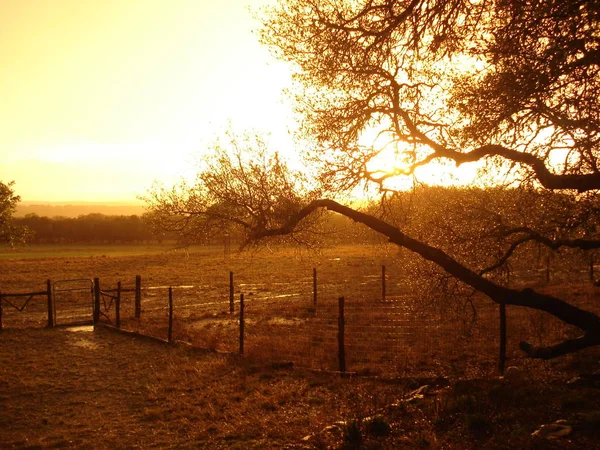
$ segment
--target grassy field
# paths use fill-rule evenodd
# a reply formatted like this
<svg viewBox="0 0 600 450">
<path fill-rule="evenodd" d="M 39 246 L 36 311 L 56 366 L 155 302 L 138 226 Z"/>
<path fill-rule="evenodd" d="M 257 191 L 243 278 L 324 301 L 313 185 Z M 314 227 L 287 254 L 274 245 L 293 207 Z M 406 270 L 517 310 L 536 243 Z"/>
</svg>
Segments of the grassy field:
<svg viewBox="0 0 600 450">
<path fill-rule="evenodd" d="M 117 403 L 134 401 L 134 428 L 152 424 L 174 442 L 173 447 L 242 448 L 350 448 L 362 438 L 363 448 L 433 447 L 468 448 L 503 448 L 502 439 L 511 443 L 510 448 L 544 447 L 547 442 L 534 440 L 530 434 L 538 425 L 562 418 L 575 423 L 578 434 L 558 443 L 558 448 L 594 447 L 597 437 L 592 430 L 600 420 L 600 401 L 595 381 L 572 385 L 564 392 L 565 382 L 580 373 L 598 371 L 598 352 L 590 351 L 548 363 L 525 360 L 516 347 L 522 335 L 536 343 L 556 338 L 556 333 L 569 333 L 547 317 L 509 310 L 509 364 L 520 367 L 520 380 L 502 380 L 497 377 L 497 312 L 486 300 L 477 298 L 478 325 L 471 327 L 459 307 L 445 308 L 420 296 L 408 258 L 391 246 L 376 246 L 344 246 L 311 252 L 282 248 L 232 254 L 226 259 L 219 247 L 174 251 L 162 248 L 109 247 L 95 254 L 100 248 L 62 247 L 39 249 L 38 256 L 17 257 L 17 252 L 0 259 L 0 291 L 25 292 L 44 290 L 46 281 L 100 278 L 103 290 L 114 288 L 119 280 L 125 290 L 133 287 L 136 274 L 142 276 L 143 290 L 141 321 L 133 318 L 133 293 L 123 294 L 122 326 L 166 339 L 167 286 L 175 286 L 175 340 L 193 344 L 190 350 L 156 350 L 155 344 L 98 331 L 83 339 L 65 331 L 42 330 L 46 320 L 45 298 L 34 298 L 23 313 L 5 305 L 2 360 L 7 362 L 0 374 L 4 402 L 22 401 L 38 388 L 52 384 L 39 347 L 44 340 L 56 339 L 66 365 L 75 346 L 109 364 L 101 378 L 91 376 L 100 369 L 74 360 L 84 395 L 113 398 L 117 412 L 104 402 L 102 414 L 126 414 Z M 40 434 L 41 443 L 24 443 L 22 434 L 0 433 L 0 447 L 42 448 L 54 446 L 43 433 L 61 430 L 63 442 L 78 425 L 67 420 L 63 425 L 39 411 L 30 418 L 55 425 Z M 117 388 L 108 378 L 111 372 L 132 366 L 141 371 L 147 396 L 140 400 L 114 398 Z M 245 358 L 213 352 L 222 351 L 237 352 L 239 342 L 238 304 L 234 315 L 229 314 L 229 271 L 234 273 L 235 298 L 243 293 L 247 299 Z M 339 295 L 346 298 L 346 356 L 351 378 L 337 377 L 337 312 Z M 137 438 L 145 446 L 167 447 L 157 436 L 141 438 L 142 431 L 127 432 L 121 440 L 110 430 L 110 445 L 91 445 L 89 440 L 72 444 L 100 448 L 131 448 Z M 576 302 L 597 303 L 597 288 L 574 282 L 544 288 Z M 64 292 L 55 298 L 59 322 L 68 322 L 67 308 L 80 305 L 84 319 L 91 317 L 90 290 L 70 299 Z M 23 368 L 31 379 L 18 397 L 7 392 L 23 389 L 17 375 L 12 376 L 10 363 L 33 351 L 32 361 Z M 429 394 L 415 402 L 389 408 L 422 384 L 431 385 Z M 103 322 L 115 324 L 114 303 L 103 297 Z M 320 434 L 303 444 L 301 438 L 339 421 L 346 421 L 330 433 Z M 312 293 L 312 268 L 318 271 L 318 302 L 315 308 Z M 140 384 L 121 377 L 125 392 L 140 391 Z M 386 298 L 382 299 L 381 266 L 386 265 Z M 66 407 L 57 396 L 49 400 L 57 412 Z M 382 413 L 377 426 L 370 424 L 367 417 Z M 2 430 L 12 430 L 10 419 L 4 416 Z M 185 401 L 187 389 L 199 402 Z M 85 387 L 88 371 L 95 384 Z M 137 358 L 147 360 L 143 371 Z M 154 352 L 162 361 L 150 362 Z M 101 344 L 110 338 L 110 350 Z M 229 389 L 218 387 L 225 379 Z M 192 348 L 208 349 L 196 354 Z"/>
<path fill-rule="evenodd" d="M 0 288 L 3 293 L 44 291 L 47 278 L 54 283 L 57 324 L 90 319 L 92 299 L 89 280 L 99 277 L 102 290 L 115 290 L 118 281 L 126 291 L 121 298 L 121 321 L 124 328 L 163 338 L 167 337 L 168 287 L 173 286 L 175 319 L 173 337 L 200 347 L 236 352 L 239 346 L 238 315 L 240 293 L 245 295 L 245 354 L 271 361 L 291 361 L 300 366 L 324 370 L 338 370 L 338 298 L 345 297 L 345 340 L 347 369 L 353 372 L 391 377 L 407 374 L 421 376 L 468 376 L 496 374 L 499 330 L 497 307 L 484 298 L 476 297 L 450 303 L 439 301 L 420 284 L 424 277 L 414 268 L 414 259 L 389 245 L 371 246 L 341 246 L 313 252 L 284 248 L 268 248 L 258 252 L 233 253 L 226 258 L 221 247 L 202 247 L 175 250 L 169 247 L 148 247 L 110 246 L 100 255 L 96 254 L 102 247 L 46 247 L 37 249 L 42 254 L 70 254 L 66 257 L 37 257 L 0 259 Z M 528 369 L 531 364 L 518 349 L 518 342 L 523 339 L 539 344 L 552 342 L 573 332 L 550 317 L 509 307 L 509 363 Z M 47 321 L 46 300 L 36 296 L 22 313 L 5 307 L 4 326 L 43 326 Z M 597 289 L 589 284 L 572 284 L 567 286 L 549 286 L 550 290 L 563 289 L 562 296 L 576 303 L 598 310 Z M 133 290 L 136 274 L 142 277 L 142 318 L 135 319 Z M 114 302 L 108 294 L 102 297 L 102 322 L 116 324 Z M 229 314 L 229 272 L 234 274 L 235 314 Z M 317 306 L 313 298 L 313 269 L 317 271 Z M 385 269 L 385 298 L 382 292 L 382 265 Z M 472 306 L 477 310 L 477 322 L 472 321 Z M 80 287 L 81 291 L 70 293 L 61 290 Z M 84 279 L 75 283 L 64 280 Z"/>
<path fill-rule="evenodd" d="M 109 244 L 102 245 L 72 244 L 68 245 L 42 244 L 14 248 L 4 247 L 0 249 L 0 259 L 12 260 L 21 259 L 57 258 L 78 257 L 113 257 L 132 256 L 153 255 L 172 252 L 174 247 L 169 244 L 133 244 L 129 245 Z M 204 247 L 199 246 L 190 248 L 186 250 L 191 253 L 201 253 L 212 252 L 218 249 L 211 247 Z"/>
</svg>

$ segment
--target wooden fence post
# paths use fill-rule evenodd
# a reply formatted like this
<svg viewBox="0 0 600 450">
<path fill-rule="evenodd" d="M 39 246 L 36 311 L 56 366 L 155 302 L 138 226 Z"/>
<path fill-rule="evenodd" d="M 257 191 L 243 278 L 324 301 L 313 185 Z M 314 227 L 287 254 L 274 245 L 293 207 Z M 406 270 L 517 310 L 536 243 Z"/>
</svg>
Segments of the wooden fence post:
<svg viewBox="0 0 600 450">
<path fill-rule="evenodd" d="M 173 300 L 172 287 L 169 287 L 169 311 L 168 332 L 168 342 L 172 342 L 173 320 Z"/>
<path fill-rule="evenodd" d="M 385 301 L 386 297 L 386 266 L 384 265 L 382 265 L 381 279 L 382 285 L 382 301 Z"/>
<path fill-rule="evenodd" d="M 135 288 L 135 318 L 138 319 L 141 317 L 141 277 L 140 275 L 136 275 Z"/>
<path fill-rule="evenodd" d="M 242 355 L 244 354 L 244 328 L 245 322 L 244 313 L 245 309 L 244 302 L 244 295 L 242 292 L 240 295 L 239 322 L 239 354 Z"/>
<path fill-rule="evenodd" d="M 230 310 L 230 314 L 234 314 L 234 275 L 232 271 L 230 271 L 229 274 L 229 301 L 230 305 L 229 306 Z"/>
<path fill-rule="evenodd" d="M 121 282 L 120 280 L 117 284 L 117 290 L 115 302 L 115 319 L 116 327 L 119 328 L 121 327 L 120 309 L 121 299 Z"/>
<path fill-rule="evenodd" d="M 2 331 L 3 325 L 3 298 L 0 291 L 0 332 Z"/>
<path fill-rule="evenodd" d="M 52 287 L 51 280 L 47 279 L 47 297 L 48 319 L 48 327 L 53 327 L 54 325 L 54 311 L 53 304 L 52 291 Z"/>
<path fill-rule="evenodd" d="M 499 361 L 499 371 L 502 376 L 504 372 L 506 360 L 506 306 L 504 302 L 499 304 L 500 320 L 500 338 Z"/>
<path fill-rule="evenodd" d="M 338 351 L 339 371 L 344 374 L 347 370 L 346 366 L 345 343 L 344 341 L 345 337 L 345 327 L 344 308 L 345 300 L 343 296 L 339 298 L 338 331 Z"/>
<path fill-rule="evenodd" d="M 317 269 L 315 268 L 313 268 L 313 306 L 316 312 L 317 304 Z"/>
<path fill-rule="evenodd" d="M 99 278 L 94 278 L 94 310 L 93 319 L 95 325 L 99 322 L 100 314 L 100 282 Z"/>
</svg>

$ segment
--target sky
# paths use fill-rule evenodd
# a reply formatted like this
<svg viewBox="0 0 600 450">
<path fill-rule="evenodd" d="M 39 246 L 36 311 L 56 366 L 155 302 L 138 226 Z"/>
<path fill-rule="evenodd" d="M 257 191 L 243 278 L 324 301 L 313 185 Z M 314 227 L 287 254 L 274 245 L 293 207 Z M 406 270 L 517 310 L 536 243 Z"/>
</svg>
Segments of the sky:
<svg viewBox="0 0 600 450">
<path fill-rule="evenodd" d="M 260 26 L 249 11 L 256 11 L 272 0 L 0 0 L 0 7 L 0 140 L 0 182 L 15 181 L 14 189 L 24 202 L 129 202 L 144 194 L 154 181 L 170 184 L 193 174 L 197 156 L 220 133 L 230 126 L 238 130 L 253 128 L 272 134 L 275 145 L 287 146 L 292 112 L 281 91 L 290 84 L 290 71 L 284 63 L 274 60 L 252 32 Z"/>
</svg>

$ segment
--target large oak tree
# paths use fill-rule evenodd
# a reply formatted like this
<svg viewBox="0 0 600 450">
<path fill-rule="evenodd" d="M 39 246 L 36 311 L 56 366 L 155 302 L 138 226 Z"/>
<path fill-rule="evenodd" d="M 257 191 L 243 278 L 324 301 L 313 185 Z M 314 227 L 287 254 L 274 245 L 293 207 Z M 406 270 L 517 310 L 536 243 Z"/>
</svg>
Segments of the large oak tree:
<svg viewBox="0 0 600 450">
<path fill-rule="evenodd" d="M 348 190 L 365 183 L 377 184 L 383 194 L 393 192 L 396 177 L 413 174 L 420 167 L 448 161 L 458 165 L 479 160 L 483 164 L 480 181 L 489 184 L 506 183 L 530 189 L 560 190 L 580 205 L 557 228 L 564 232 L 549 235 L 522 223 L 506 220 L 488 230 L 504 237 L 504 253 L 489 267 L 469 267 L 457 256 L 406 235 L 399 227 L 327 199 L 316 200 L 297 212 L 282 228 L 255 230 L 255 238 L 288 233 L 305 217 L 318 208 L 327 208 L 352 218 L 387 236 L 390 241 L 417 253 L 496 302 L 539 309 L 583 330 L 581 336 L 553 346 L 537 348 L 525 342 L 520 347 L 532 357 L 551 358 L 600 343 L 600 317 L 559 299 L 527 289 L 517 291 L 498 284 L 486 275 L 505 264 L 517 247 L 533 240 L 554 250 L 565 246 L 591 250 L 600 247 L 597 232 L 597 192 L 600 187 L 600 172 L 597 165 L 600 148 L 600 3 L 593 1 L 531 0 L 520 2 L 503 0 L 282 0 L 267 12 L 260 38 L 280 58 L 290 62 L 294 68 L 296 104 L 302 120 L 301 133 L 315 144 L 311 160 L 321 168 L 321 182 L 335 190 Z"/>
<path fill-rule="evenodd" d="M 532 0 L 517 2 L 505 0 L 280 0 L 277 5 L 265 11 L 260 40 L 293 67 L 295 104 L 301 120 L 300 135 L 310 143 L 309 161 L 319 170 L 318 183 L 329 198 L 316 197 L 320 192 L 295 191 L 294 177 L 281 161 L 265 159 L 259 164 L 243 160 L 240 153 L 229 155 L 217 152 L 216 164 L 201 172 L 195 186 L 176 190 L 155 190 L 150 199 L 151 210 L 172 225 L 202 233 L 215 225 L 236 224 L 250 242 L 311 230 L 306 221 L 325 208 L 348 217 L 382 234 L 392 243 L 416 253 L 498 304 L 522 306 L 544 311 L 581 330 L 581 336 L 543 348 L 523 342 L 520 347 L 531 357 L 548 359 L 600 344 L 600 317 L 556 297 L 527 289 L 512 289 L 495 280 L 493 273 L 503 268 L 518 248 L 534 241 L 553 250 L 564 248 L 599 249 L 597 192 L 600 188 L 600 171 L 597 165 L 600 141 L 600 4 L 594 1 Z M 551 225 L 516 214 L 485 213 L 494 220 L 481 220 L 479 235 L 497 240 L 495 259 L 463 257 L 460 246 L 447 245 L 441 240 L 415 239 L 393 218 L 360 211 L 336 201 L 360 185 L 375 185 L 384 198 L 398 190 L 397 178 L 411 176 L 420 168 L 447 162 L 458 165 L 477 161 L 482 165 L 479 183 L 490 185 L 507 184 L 545 198 L 544 191 L 560 191 L 566 207 L 559 207 Z"/>
</svg>

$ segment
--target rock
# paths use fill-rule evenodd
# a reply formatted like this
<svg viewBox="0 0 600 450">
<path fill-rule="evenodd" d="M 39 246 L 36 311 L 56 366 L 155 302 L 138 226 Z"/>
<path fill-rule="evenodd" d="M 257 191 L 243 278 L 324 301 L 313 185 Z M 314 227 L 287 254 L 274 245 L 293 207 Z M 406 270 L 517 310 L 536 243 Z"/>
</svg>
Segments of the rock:
<svg viewBox="0 0 600 450">
<path fill-rule="evenodd" d="M 551 424 L 542 425 L 539 429 L 532 433 L 532 436 L 543 438 L 550 440 L 559 438 L 567 436 L 571 434 L 573 430 L 571 426 L 567 424 L 565 420 L 558 420 Z"/>
<path fill-rule="evenodd" d="M 510 366 L 505 369 L 503 379 L 507 381 L 521 381 L 524 379 L 524 375 L 522 370 L 515 366 Z"/>
</svg>

